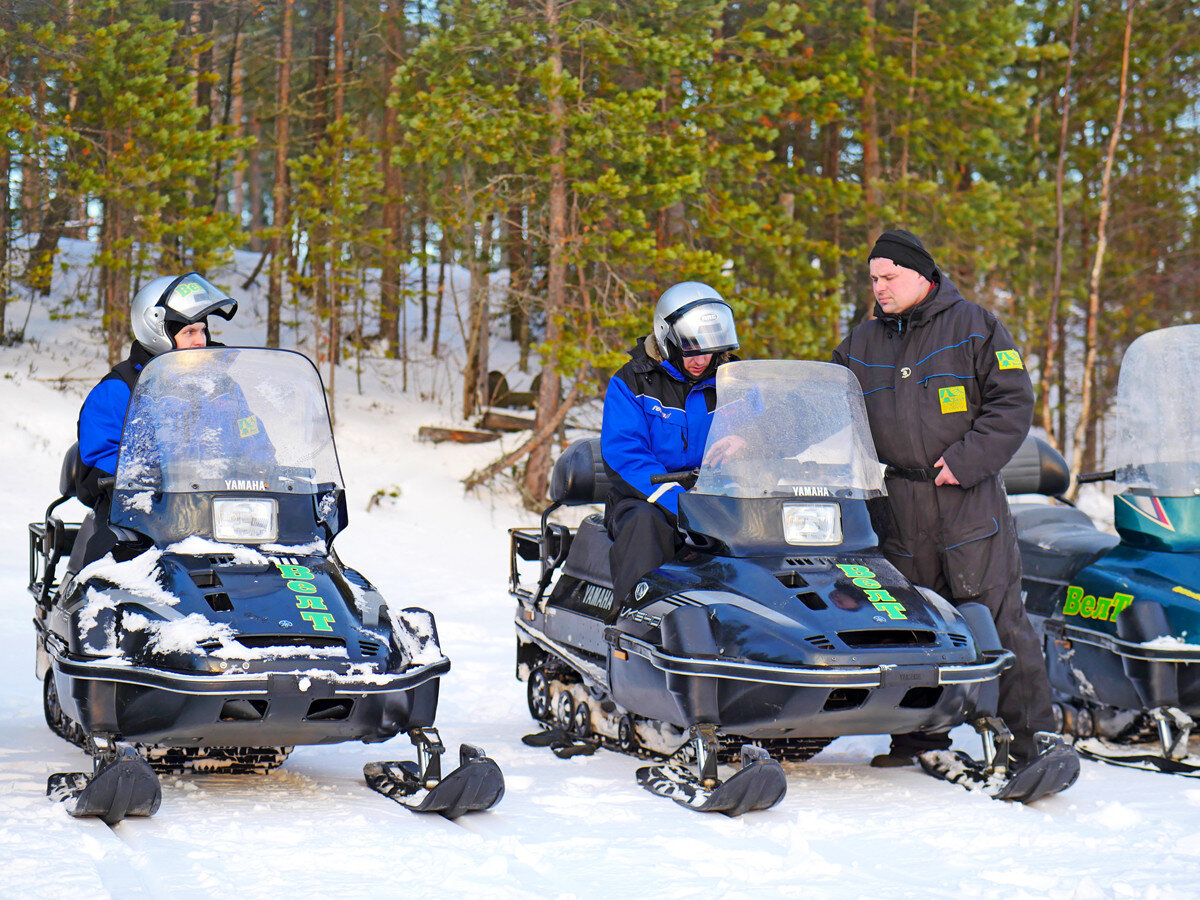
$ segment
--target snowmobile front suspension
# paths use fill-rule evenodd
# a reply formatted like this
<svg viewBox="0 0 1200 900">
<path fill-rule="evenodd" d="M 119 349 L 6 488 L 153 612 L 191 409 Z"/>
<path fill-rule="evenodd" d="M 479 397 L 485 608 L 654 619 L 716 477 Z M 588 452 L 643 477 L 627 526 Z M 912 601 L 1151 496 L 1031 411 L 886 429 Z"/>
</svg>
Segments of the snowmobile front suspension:
<svg viewBox="0 0 1200 900">
<path fill-rule="evenodd" d="M 1161 743 L 1164 757 L 1175 760 L 1182 759 L 1188 755 L 1188 742 L 1195 723 L 1187 713 L 1175 707 L 1161 707 L 1150 710 L 1150 714 L 1156 725 Z"/>
<path fill-rule="evenodd" d="M 716 725 L 709 723 L 701 723 L 691 726 L 690 738 L 695 750 L 699 781 L 702 787 L 709 790 L 715 787 L 719 781 L 717 771 L 719 753 L 721 745 L 716 733 Z"/>
<path fill-rule="evenodd" d="M 430 789 L 441 780 L 441 758 L 445 749 L 436 728 L 413 728 L 407 733 L 417 749 L 417 779 L 424 788 Z"/>
<path fill-rule="evenodd" d="M 1003 777 L 1007 774 L 1010 761 L 1010 747 L 1012 740 L 1012 734 L 1002 720 L 995 716 L 985 716 L 975 720 L 972 725 L 981 738 L 983 746 L 983 771 L 989 776 L 993 774 Z"/>
<path fill-rule="evenodd" d="M 646 790 L 699 812 L 720 812 L 733 818 L 750 811 L 767 809 L 778 803 L 786 793 L 786 780 L 781 766 L 762 748 L 747 744 L 741 746 L 741 768 L 723 783 L 718 776 L 717 765 L 721 744 L 716 725 L 711 723 L 696 723 L 689 728 L 690 738 L 665 765 L 639 768 L 636 774 L 637 780 Z M 697 768 L 696 774 L 688 769 L 693 761 Z"/>
</svg>

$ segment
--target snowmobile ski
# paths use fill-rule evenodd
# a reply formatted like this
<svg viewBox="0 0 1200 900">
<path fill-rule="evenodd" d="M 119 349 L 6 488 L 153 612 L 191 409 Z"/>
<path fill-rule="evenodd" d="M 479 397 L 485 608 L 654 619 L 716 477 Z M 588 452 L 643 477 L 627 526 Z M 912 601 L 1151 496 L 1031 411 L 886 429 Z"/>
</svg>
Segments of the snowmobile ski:
<svg viewBox="0 0 1200 900">
<path fill-rule="evenodd" d="M 1075 782 L 1079 774 L 1079 758 L 1075 751 L 1057 735 L 1039 733 L 1040 753 L 1013 774 L 1007 771 L 1007 749 L 990 764 L 976 760 L 961 751 L 928 751 L 918 756 L 918 761 L 925 773 L 973 791 L 980 791 L 998 800 L 1028 804 L 1066 789 Z"/>
<path fill-rule="evenodd" d="M 541 731 L 522 736 L 522 742 L 528 746 L 537 747 L 549 747 L 557 757 L 565 759 L 583 755 L 588 756 L 593 755 L 600 745 L 595 741 L 579 737 L 559 728 L 547 728 Z"/>
<path fill-rule="evenodd" d="M 107 825 L 113 825 L 129 816 L 148 817 L 156 814 L 161 802 L 161 787 L 156 774 L 132 745 L 115 742 L 103 735 L 90 735 L 87 748 L 94 758 L 94 771 L 90 777 L 85 773 L 55 773 L 48 777 L 46 796 L 57 802 L 75 801 L 68 811 L 74 817 L 100 817 Z"/>
<path fill-rule="evenodd" d="M 693 740 L 682 747 L 664 765 L 638 768 L 636 779 L 646 790 L 698 812 L 720 812 L 734 818 L 750 811 L 769 809 L 781 801 L 786 793 L 786 779 L 781 766 L 762 748 L 747 744 L 741 747 L 741 768 L 732 776 L 724 781 L 717 779 L 717 754 L 719 743 L 713 725 L 692 726 Z M 693 762 L 699 769 L 698 775 L 690 769 Z"/>
<path fill-rule="evenodd" d="M 1079 755 L 1087 759 L 1108 764 L 1187 777 L 1200 777 L 1200 755 L 1189 754 L 1189 742 L 1195 723 L 1189 714 L 1176 707 L 1159 707 L 1146 712 L 1129 728 L 1117 735 L 1115 741 L 1097 737 L 1078 737 L 1073 745 Z M 1147 739 L 1147 730 L 1158 733 L 1158 752 L 1153 751 L 1154 744 Z"/>
<path fill-rule="evenodd" d="M 419 728 L 408 732 L 418 750 L 418 761 L 385 761 L 369 763 L 364 766 L 364 776 L 368 787 L 394 800 L 414 812 L 436 812 L 449 819 L 455 819 L 468 812 L 490 809 L 503 797 L 505 787 L 502 773 L 497 764 L 478 747 L 463 743 L 460 748 L 460 766 L 444 777 L 441 776 L 441 758 L 444 748 L 435 728 Z"/>
</svg>

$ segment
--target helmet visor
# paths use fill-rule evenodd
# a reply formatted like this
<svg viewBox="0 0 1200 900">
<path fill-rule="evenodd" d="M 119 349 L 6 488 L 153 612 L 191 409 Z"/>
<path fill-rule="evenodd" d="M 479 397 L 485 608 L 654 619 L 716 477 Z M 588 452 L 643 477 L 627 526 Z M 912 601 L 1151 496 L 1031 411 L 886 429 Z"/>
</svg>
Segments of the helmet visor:
<svg viewBox="0 0 1200 900">
<path fill-rule="evenodd" d="M 173 285 L 159 304 L 167 309 L 167 320 L 189 324 L 199 321 L 211 314 L 215 314 L 227 320 L 231 319 L 237 308 L 237 301 L 196 273 L 192 273 L 183 277 Z"/>
<path fill-rule="evenodd" d="M 705 299 L 685 305 L 666 319 L 671 338 L 684 356 L 715 353 L 735 349 L 739 346 L 731 308 L 721 300 Z"/>
</svg>

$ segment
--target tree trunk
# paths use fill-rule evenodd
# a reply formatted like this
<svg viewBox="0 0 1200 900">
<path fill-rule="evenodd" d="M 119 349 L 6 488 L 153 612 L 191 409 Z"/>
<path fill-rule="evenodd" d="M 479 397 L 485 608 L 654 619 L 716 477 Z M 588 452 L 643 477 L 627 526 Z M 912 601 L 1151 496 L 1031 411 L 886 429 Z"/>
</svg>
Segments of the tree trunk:
<svg viewBox="0 0 1200 900">
<path fill-rule="evenodd" d="M 862 139 L 862 166 L 863 206 L 866 224 L 866 241 L 868 246 L 872 246 L 882 231 L 879 215 L 881 200 L 879 187 L 881 175 L 879 144 L 879 130 L 875 84 L 873 77 L 868 76 L 864 89 L 861 105 L 863 134 Z M 867 58 L 874 58 L 875 48 L 876 0 L 863 0 L 866 22 L 863 36 Z M 869 292 L 856 292 L 854 313 L 851 326 L 872 316 L 873 298 Z"/>
<path fill-rule="evenodd" d="M 282 285 L 285 255 L 290 253 L 290 216 L 288 210 L 289 193 L 287 169 L 294 0 L 280 0 L 282 18 L 279 45 L 277 84 L 278 100 L 275 127 L 275 155 L 273 197 L 273 231 L 268 252 L 270 256 L 266 345 L 271 348 L 280 346 L 280 325 L 283 290 Z"/>
<path fill-rule="evenodd" d="M 402 239 L 403 184 L 401 170 L 392 162 L 391 153 L 398 140 L 396 111 L 385 103 L 381 120 L 381 172 L 383 181 L 382 222 L 384 233 L 382 249 L 380 286 L 380 335 L 386 344 L 388 357 L 396 358 L 400 345 L 399 322 L 399 245 Z M 383 57 L 385 99 L 391 92 L 391 85 L 401 57 L 404 16 L 404 0 L 389 0 L 385 8 Z"/>
<path fill-rule="evenodd" d="M 439 244 L 439 260 L 436 297 L 434 315 L 431 354 L 434 359 L 438 358 L 446 279 L 445 280 L 446 260 L 449 249 L 444 224 L 440 227 L 441 237 Z"/>
<path fill-rule="evenodd" d="M 243 138 L 246 134 L 243 88 L 244 65 L 239 52 L 240 46 L 236 39 L 230 53 L 235 56 L 231 61 L 229 110 L 235 138 Z M 239 224 L 243 223 L 246 209 L 246 174 L 247 164 L 246 151 L 239 150 L 233 164 L 231 175 L 231 196 L 230 211 Z M 250 157 L 256 156 L 256 149 L 250 149 Z M 257 223 L 251 222 L 251 230 Z"/>
<path fill-rule="evenodd" d="M 328 210 L 317 210 L 318 216 L 308 227 L 309 253 L 313 293 L 314 321 L 314 347 L 316 359 L 320 362 L 334 359 L 334 351 L 328 340 L 331 321 L 329 274 L 332 251 L 329 226 L 320 214 Z M 319 147 L 328 143 L 327 127 L 330 119 L 330 36 L 331 0 L 316 0 L 313 9 L 313 50 L 310 67 L 313 81 L 312 93 L 314 113 L 311 132 L 312 143 Z"/>
<path fill-rule="evenodd" d="M 526 506 L 539 506 L 547 491 L 550 466 L 551 423 L 556 421 L 560 402 L 560 377 L 557 370 L 557 345 L 560 339 L 560 319 L 566 307 L 566 241 L 567 189 L 565 159 L 566 143 L 565 106 L 563 96 L 562 40 L 558 32 L 559 16 L 558 0 L 545 0 L 548 45 L 551 67 L 551 76 L 548 87 L 549 123 L 549 224 L 547 290 L 545 305 L 545 336 L 540 388 L 537 403 L 535 432 L 546 436 L 532 446 L 524 472 L 523 493 Z"/>
<path fill-rule="evenodd" d="M 420 278 L 420 305 L 421 311 L 420 340 L 425 341 L 428 336 L 428 321 L 429 315 L 428 292 L 429 283 L 428 234 L 428 218 L 422 214 L 419 224 L 421 269 Z"/>
<path fill-rule="evenodd" d="M 510 206 L 506 217 L 505 248 L 509 273 L 508 294 L 506 303 L 509 320 L 511 338 L 519 346 L 519 367 L 522 372 L 527 371 L 530 343 L 529 322 L 525 311 L 529 286 L 528 244 L 524 235 L 524 207 L 517 203 Z"/>
<path fill-rule="evenodd" d="M 1060 319 L 1063 254 L 1065 239 L 1065 218 L 1064 187 L 1072 85 L 1071 80 L 1077 42 L 1079 0 L 1074 0 L 1070 42 L 1063 91 L 1060 136 L 1055 180 L 1056 230 L 1052 287 L 1043 348 L 1041 372 L 1039 382 L 1042 387 L 1037 418 L 1055 448 L 1062 450 L 1060 439 L 1066 437 L 1054 429 L 1050 402 L 1050 386 L 1054 379 L 1054 370 L 1059 363 L 1058 356 L 1060 349 L 1059 336 L 1063 326 Z M 1059 396 L 1059 403 L 1065 403 L 1065 398 Z"/>
<path fill-rule="evenodd" d="M 463 385 L 462 410 L 464 419 L 470 417 L 476 409 L 480 377 L 479 366 L 479 348 L 482 337 L 482 301 L 484 290 L 480 250 L 478 249 L 476 232 L 480 229 L 475 206 L 474 163 L 467 159 L 463 167 L 463 185 L 465 193 L 464 217 L 465 221 L 464 242 L 467 254 L 469 279 L 468 292 L 468 311 L 466 331 L 464 338 L 466 356 L 463 367 L 464 380 Z"/>
<path fill-rule="evenodd" d="M 1107 241 L 1107 225 L 1110 205 L 1111 179 L 1117 147 L 1119 143 L 1127 94 L 1130 44 L 1135 0 L 1127 0 L 1127 5 L 1118 102 L 1115 120 L 1108 145 L 1102 177 L 1095 250 L 1089 283 L 1089 295 L 1085 339 L 1085 354 L 1080 403 L 1080 414 L 1075 428 L 1072 452 L 1072 472 L 1077 476 L 1081 471 L 1086 452 L 1086 437 L 1093 418 L 1094 384 L 1097 361 L 1097 344 L 1101 275 Z M 1070 495 L 1071 500 L 1077 495 L 1078 485 L 1073 484 Z"/>
<path fill-rule="evenodd" d="M 11 241 L 12 204 L 11 183 L 11 151 L 7 143 L 0 143 L 0 208 L 0 344 L 4 343 L 6 332 L 6 310 L 9 298 L 11 281 L 9 274 L 9 249 Z M 0 57 L 0 81 L 7 82 L 9 70 L 8 58 L 6 54 Z"/>
</svg>

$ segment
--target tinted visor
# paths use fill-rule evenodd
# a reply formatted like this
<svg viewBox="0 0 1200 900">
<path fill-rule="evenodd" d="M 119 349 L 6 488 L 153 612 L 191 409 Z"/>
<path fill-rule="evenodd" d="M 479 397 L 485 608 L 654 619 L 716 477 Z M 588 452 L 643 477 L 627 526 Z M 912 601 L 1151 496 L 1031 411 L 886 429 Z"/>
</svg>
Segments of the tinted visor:
<svg viewBox="0 0 1200 900">
<path fill-rule="evenodd" d="M 715 353 L 735 349 L 739 346 L 731 308 L 723 302 L 715 299 L 702 299 L 685 305 L 666 319 L 672 340 L 684 356 Z"/>
<path fill-rule="evenodd" d="M 181 277 L 157 304 L 166 308 L 168 321 L 190 324 L 200 321 L 209 315 L 215 314 L 227 320 L 231 319 L 237 309 L 237 301 L 199 275 L 192 273 Z"/>
</svg>

